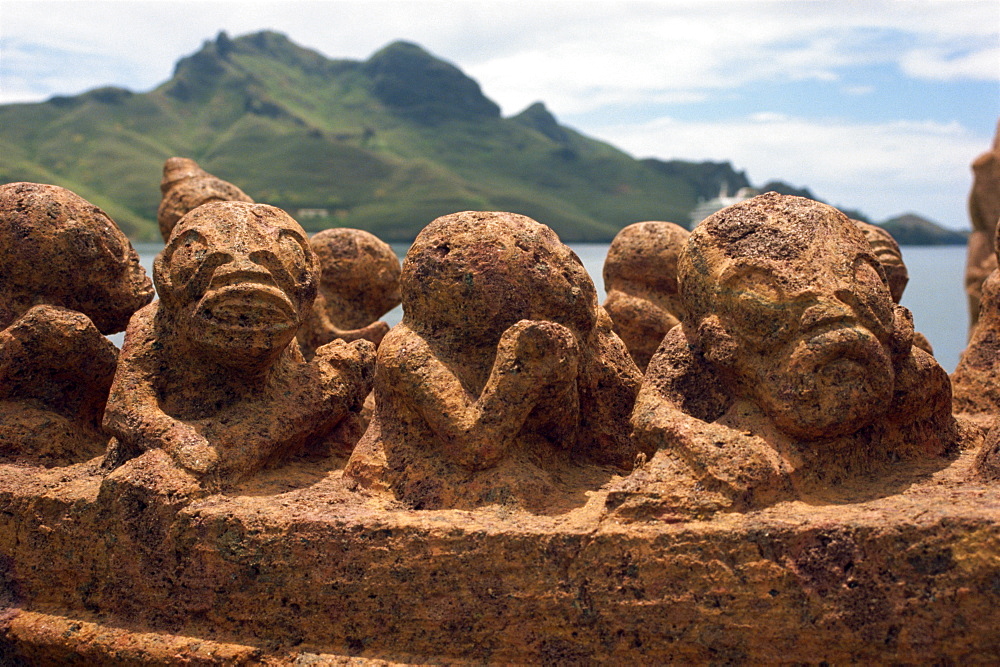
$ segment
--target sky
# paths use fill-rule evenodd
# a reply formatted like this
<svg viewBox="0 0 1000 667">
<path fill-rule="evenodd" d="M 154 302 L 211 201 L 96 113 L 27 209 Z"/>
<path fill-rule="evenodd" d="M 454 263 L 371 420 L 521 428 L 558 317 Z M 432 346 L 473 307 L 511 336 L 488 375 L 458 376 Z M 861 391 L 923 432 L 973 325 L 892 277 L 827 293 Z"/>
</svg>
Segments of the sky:
<svg viewBox="0 0 1000 667">
<path fill-rule="evenodd" d="M 966 204 L 971 181 L 970 162 L 991 146 L 1000 116 L 1000 2 L 994 0 L 691 1 L 469 0 L 181 1 L 0 0 L 0 104 L 40 101 L 112 84 L 142 93 L 169 79 L 175 63 L 223 30 L 232 37 L 267 29 L 332 58 L 362 60 L 392 41 L 409 40 L 461 68 L 510 116 L 541 100 L 562 124 L 614 145 L 637 158 L 729 161 L 759 186 L 772 179 L 809 187 L 817 197 L 837 206 L 861 210 L 875 221 L 914 211 L 951 228 L 969 228 Z"/>
</svg>

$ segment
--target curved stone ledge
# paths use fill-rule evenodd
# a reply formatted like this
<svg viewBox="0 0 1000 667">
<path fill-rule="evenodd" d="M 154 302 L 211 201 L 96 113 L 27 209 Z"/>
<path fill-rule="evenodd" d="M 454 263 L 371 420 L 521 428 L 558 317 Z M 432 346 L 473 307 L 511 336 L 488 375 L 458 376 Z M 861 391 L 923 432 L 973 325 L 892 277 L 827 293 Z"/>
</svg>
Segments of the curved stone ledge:
<svg viewBox="0 0 1000 667">
<path fill-rule="evenodd" d="M 721 514 L 708 521 L 627 520 L 607 509 L 607 490 L 589 493 L 584 504 L 561 514 L 538 516 L 493 506 L 473 511 L 408 511 L 349 485 L 319 462 L 298 461 L 228 494 L 198 498 L 155 475 L 155 459 L 112 474 L 102 483 L 97 460 L 56 470 L 0 465 L 0 609 L 0 647 L 32 661 L 70 649 L 92 661 L 162 664 L 182 657 L 208 664 L 278 663 L 301 659 L 335 662 L 354 657 L 392 661 L 603 662 L 868 661 L 985 660 L 1000 653 L 1000 490 L 966 480 L 973 453 L 965 453 L 947 468 L 928 473 L 899 493 L 855 503 L 811 505 L 797 500 L 747 514 Z"/>
</svg>

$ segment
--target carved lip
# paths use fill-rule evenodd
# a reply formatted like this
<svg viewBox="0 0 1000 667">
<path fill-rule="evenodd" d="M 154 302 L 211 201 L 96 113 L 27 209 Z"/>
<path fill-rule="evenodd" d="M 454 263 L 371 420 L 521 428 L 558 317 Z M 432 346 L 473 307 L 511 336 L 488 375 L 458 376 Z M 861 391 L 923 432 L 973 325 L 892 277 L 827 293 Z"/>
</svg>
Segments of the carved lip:
<svg viewBox="0 0 1000 667">
<path fill-rule="evenodd" d="M 281 290 L 274 286 L 253 282 L 243 282 L 213 289 L 206 293 L 199 305 L 198 311 L 201 316 L 220 326 L 244 329 L 264 329 L 269 330 L 286 327 L 294 324 L 296 317 L 294 306 L 290 300 Z"/>
</svg>

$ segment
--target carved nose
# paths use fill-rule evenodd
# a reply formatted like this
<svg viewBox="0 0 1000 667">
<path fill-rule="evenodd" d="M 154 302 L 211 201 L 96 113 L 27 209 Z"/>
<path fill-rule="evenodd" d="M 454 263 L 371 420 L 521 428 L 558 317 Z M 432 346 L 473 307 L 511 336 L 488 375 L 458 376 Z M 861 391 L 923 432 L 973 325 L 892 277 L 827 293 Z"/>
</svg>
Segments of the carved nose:
<svg viewBox="0 0 1000 667">
<path fill-rule="evenodd" d="M 840 321 L 854 322 L 855 317 L 853 310 L 847 303 L 839 298 L 822 297 L 804 311 L 801 320 L 801 330 L 806 331 Z"/>
<path fill-rule="evenodd" d="M 273 277 L 267 268 L 253 260 L 249 255 L 237 251 L 228 255 L 229 260 L 220 265 L 215 271 L 212 282 L 213 287 L 244 282 L 254 282 L 268 284 L 274 284 Z"/>
<path fill-rule="evenodd" d="M 224 265 L 227 271 L 257 271 L 261 270 L 261 265 L 254 261 L 247 253 L 237 251 L 230 254 L 231 260 Z"/>
</svg>

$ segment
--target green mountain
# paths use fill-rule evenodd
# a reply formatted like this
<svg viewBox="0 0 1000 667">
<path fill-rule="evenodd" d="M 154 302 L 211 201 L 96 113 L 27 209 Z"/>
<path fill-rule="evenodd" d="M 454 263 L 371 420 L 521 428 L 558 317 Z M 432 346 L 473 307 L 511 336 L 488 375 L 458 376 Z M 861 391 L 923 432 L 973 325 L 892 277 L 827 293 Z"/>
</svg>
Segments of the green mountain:
<svg viewBox="0 0 1000 667">
<path fill-rule="evenodd" d="M 751 185 L 746 175 L 725 162 L 641 160 L 559 124 L 541 102 L 507 119 L 473 79 L 414 44 L 392 43 L 362 62 L 329 59 L 271 31 L 230 39 L 224 32 L 178 63 L 171 79 L 146 94 L 110 87 L 39 103 L 0 105 L 0 182 L 31 181 L 63 185 L 105 209 L 134 240 L 159 240 L 155 219 L 162 165 L 171 156 L 191 157 L 208 171 L 239 186 L 254 199 L 287 209 L 310 232 L 338 225 L 366 229 L 389 241 L 409 241 L 434 217 L 461 210 L 505 210 L 525 214 L 553 227 L 565 241 L 609 241 L 621 227 L 640 220 L 669 220 L 685 225 L 697 203 Z M 889 229 L 903 243 L 963 242 L 964 236 L 929 223 L 909 224 L 904 216 Z M 809 190 L 773 181 L 760 188 L 815 198 Z"/>
<path fill-rule="evenodd" d="M 285 208 L 311 231 L 333 226 L 363 227 L 388 240 L 409 240 L 434 217 L 460 210 L 507 210 L 526 214 L 553 227 L 567 241 L 607 241 L 623 226 L 640 220 L 663 219 L 684 223 L 699 199 L 716 195 L 721 183 L 747 180 L 727 163 L 640 161 L 613 147 L 560 125 L 540 102 L 507 119 L 472 79 L 412 43 L 393 42 L 364 61 L 331 60 L 270 31 L 230 39 L 224 32 L 178 63 L 171 79 L 148 93 L 135 93 L 119 88 L 102 88 L 71 97 L 55 97 L 43 103 L 0 105 L 0 182 L 23 180 L 61 184 L 105 209 L 134 240 L 156 239 L 155 215 L 162 164 L 170 156 L 192 157 L 206 170 L 236 184 L 256 200 Z"/>
</svg>

